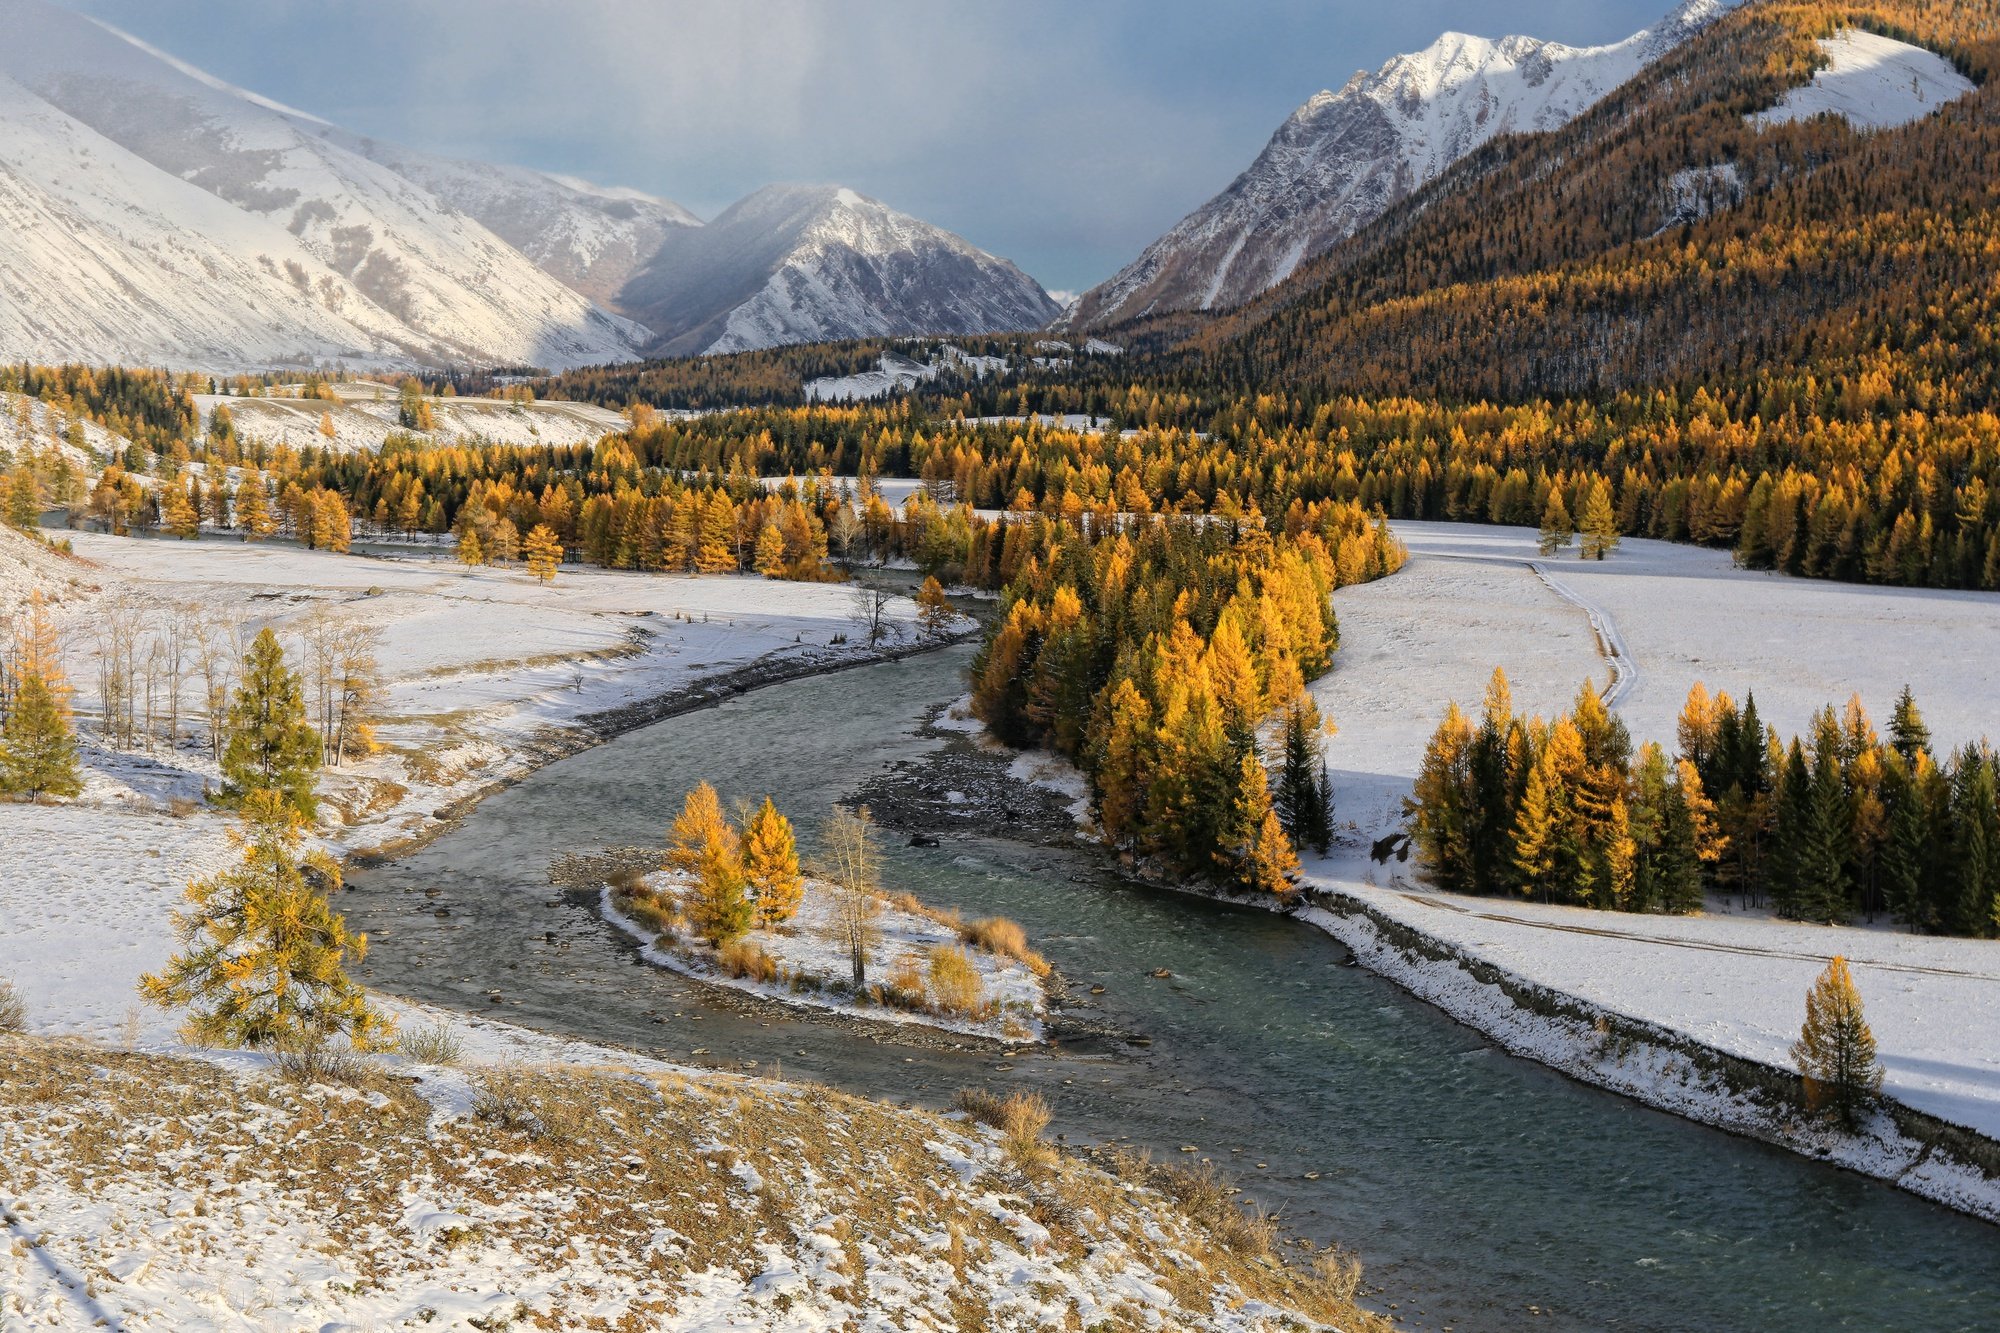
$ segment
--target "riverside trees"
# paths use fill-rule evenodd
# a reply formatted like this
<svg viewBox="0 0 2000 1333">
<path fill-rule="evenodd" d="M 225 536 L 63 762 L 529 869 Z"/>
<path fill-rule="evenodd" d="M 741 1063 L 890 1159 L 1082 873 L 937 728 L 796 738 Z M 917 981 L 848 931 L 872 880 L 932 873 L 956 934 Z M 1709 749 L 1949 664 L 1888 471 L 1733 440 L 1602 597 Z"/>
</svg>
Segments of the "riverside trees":
<svg viewBox="0 0 2000 1333">
<path fill-rule="evenodd" d="M 1251 513 L 1223 523 L 1176 519 L 1100 527 L 1045 523 L 1009 526 L 1006 539 L 1019 570 L 1007 590 L 1006 609 L 973 666 L 973 709 L 996 737 L 1012 745 L 1043 744 L 1076 762 L 1090 779 L 1093 810 L 1105 840 L 1172 871 L 1249 891 L 1283 891 L 1296 864 L 1295 843 L 1321 839 L 1324 798 L 1304 685 L 1329 667 L 1338 635 L 1328 596 L 1336 586 L 1394 571 L 1404 556 L 1385 527 L 1351 504 L 1299 507 L 1277 526 Z M 1274 720 L 1296 718 L 1302 734 L 1287 737 L 1282 818 L 1272 799 L 1259 733 Z"/>
<path fill-rule="evenodd" d="M 1835 956 L 1809 991 L 1801 1036 L 1791 1048 L 1792 1057 L 1804 1081 L 1809 1108 L 1836 1116 L 1843 1127 L 1853 1131 L 1868 1100 L 1880 1089 L 1883 1073 L 1876 1056 L 1876 1042 L 1864 1018 L 1862 1002 L 1844 957 Z"/>
<path fill-rule="evenodd" d="M 1573 711 L 1549 722 L 1515 717 L 1498 671 L 1477 728 L 1453 705 L 1432 737 L 1409 807 L 1412 833 L 1431 876 L 1441 889 L 1480 894 L 1515 893 L 1545 901 L 1641 912 L 1698 912 L 1708 892 L 1732 892 L 1792 919 L 1832 923 L 1888 912 L 1915 931 L 1967 935 L 2000 934 L 2000 762 L 1987 746 L 1969 746 L 1939 762 L 1915 702 L 1905 689 L 1886 741 L 1878 735 L 1859 700 L 1821 710 L 1807 736 L 1785 743 L 1758 718 L 1754 697 L 1737 704 L 1696 684 L 1680 714 L 1676 758 L 1649 744 L 1634 759 L 1623 729 L 1586 684 Z"/>
</svg>

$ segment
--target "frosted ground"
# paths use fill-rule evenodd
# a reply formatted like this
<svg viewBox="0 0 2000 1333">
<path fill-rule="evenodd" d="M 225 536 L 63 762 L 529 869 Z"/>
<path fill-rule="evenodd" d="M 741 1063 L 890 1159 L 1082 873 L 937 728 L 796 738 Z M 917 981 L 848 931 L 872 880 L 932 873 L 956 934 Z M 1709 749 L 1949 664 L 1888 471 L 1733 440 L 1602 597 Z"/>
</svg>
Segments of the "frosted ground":
<svg viewBox="0 0 2000 1333">
<path fill-rule="evenodd" d="M 1733 569 L 1727 553 L 1631 539 L 1606 563 L 1537 558 L 1533 530 L 1398 523 L 1413 559 L 1396 577 L 1336 593 L 1343 645 L 1334 671 L 1314 688 L 1321 706 L 1342 729 L 1330 746 L 1339 817 L 1362 844 L 1306 867 L 1315 880 L 1527 979 L 1740 1055 L 1786 1068 L 1810 980 L 1836 952 L 1852 960 L 1894 1097 L 1940 1118 L 2000 1137 L 2000 942 L 1920 938 L 1882 927 L 1827 928 L 1778 922 L 1717 903 L 1701 918 L 1638 917 L 1439 894 L 1418 883 L 1411 866 L 1370 867 L 1364 843 L 1392 825 L 1447 699 L 1476 711 L 1492 666 L 1508 669 L 1518 710 L 1546 714 L 1566 705 L 1584 676 L 1608 683 L 1615 653 L 1629 682 L 1616 706 L 1636 738 L 1673 746 L 1675 717 L 1695 680 L 1740 698 L 1753 688 L 1762 716 L 1790 736 L 1822 705 L 1858 691 L 1881 725 L 1906 679 L 1913 687 L 1940 748 L 1992 735 L 2000 689 L 2000 600 L 1986 594 L 1857 587 Z"/>
<path fill-rule="evenodd" d="M 609 885 L 601 890 L 600 907 L 606 919 L 641 945 L 640 955 L 657 966 L 781 1002 L 844 1013 L 873 1020 L 915 1024 L 1001 1040 L 1039 1042 L 1047 1003 L 1041 981 L 1021 962 L 968 946 L 963 949 L 979 978 L 984 998 L 996 1007 L 989 1017 L 924 1013 L 856 1003 L 825 990 L 801 995 L 783 977 L 769 981 L 729 975 L 714 964 L 714 954 L 704 947 L 662 943 L 656 931 L 618 909 Z M 797 915 L 782 928 L 754 930 L 746 939 L 763 950 L 787 974 L 834 982 L 850 975 L 849 953 L 837 921 L 837 889 L 809 876 Z M 905 958 L 924 968 L 930 949 L 959 947 L 960 935 L 949 918 L 909 911 L 887 899 L 873 922 L 879 939 L 871 949 L 871 978 L 879 982 Z M 672 872 L 653 872 L 643 880 L 649 888 L 681 894 L 689 887 L 690 877 Z"/>
<path fill-rule="evenodd" d="M 1817 43 L 1827 62 L 1807 86 L 1790 90 L 1775 108 L 1750 117 L 1755 126 L 1794 122 L 1828 114 L 1840 116 L 1858 128 L 1873 130 L 1894 128 L 1919 120 L 1946 104 L 1975 91 L 1975 86 L 1950 61 L 1937 53 L 1884 35 L 1847 27 Z"/>
<path fill-rule="evenodd" d="M 638 1326 L 824 1330 L 877 1319 L 912 1329 L 953 1327 L 957 1302 L 976 1302 L 993 1328 L 1038 1328 L 1080 1317 L 1207 1328 L 1271 1328 L 1278 1314 L 1204 1261 L 1209 1240 L 1157 1201 L 1080 1167 L 1060 1167 L 1092 1199 L 1075 1226 L 1037 1222 L 993 1133 L 824 1093 L 689 1069 L 400 1001 L 383 1002 L 406 1030 L 445 1024 L 458 1038 L 465 1068 L 395 1063 L 404 1082 L 367 1088 L 271 1083 L 263 1057 L 208 1051 L 201 1062 L 137 1061 L 116 1052 L 183 1053 L 171 1015 L 136 1004 L 137 978 L 165 962 L 181 886 L 233 859 L 222 814 L 165 802 L 215 776 L 191 752 L 147 758 L 88 750 L 85 794 L 62 806 L 0 805 L 0 975 L 21 985 L 31 1034 L 87 1039 L 76 1047 L 0 1039 L 0 1227 L 0 1328 L 106 1326 L 135 1329 L 474 1327 L 588 1315 Z M 407 710 L 390 741 L 480 753 L 454 778 L 371 810 L 341 835 L 352 846 L 424 825 L 419 810 L 512 772 L 522 736 L 740 664 L 836 654 L 824 641 L 852 625 L 847 589 L 739 578 L 691 580 L 567 571 L 548 589 L 516 573 L 233 544 L 80 537 L 91 564 L 68 561 L 0 529 L 0 590 L 46 593 L 77 650 L 108 597 L 197 602 L 287 632 L 310 606 L 338 604 L 382 628 L 394 706 Z M 584 1098 L 589 1108 L 549 1141 L 480 1109 L 481 1084 L 526 1079 L 531 1097 Z M 117 1123 L 115 1141 L 80 1136 L 77 1124 Z M 378 782 L 409 776 L 390 758 L 370 762 Z M 906 637 L 913 607 L 898 600 L 893 624 Z"/>
<path fill-rule="evenodd" d="M 194 395 L 202 429 L 206 431 L 218 406 L 227 406 L 239 437 L 297 448 L 330 448 L 343 452 L 378 450 L 389 434 L 400 432 L 398 389 L 368 380 L 333 384 L 338 401 L 297 398 Z M 430 432 L 410 432 L 436 443 L 486 442 L 495 444 L 564 446 L 593 443 L 606 434 L 626 430 L 630 424 L 621 413 L 592 404 L 558 400 L 517 403 L 478 397 L 428 397 L 435 424 Z M 330 438 L 322 430 L 329 419 L 335 431 Z"/>
<path fill-rule="evenodd" d="M 44 588 L 62 630 L 85 743 L 86 791 L 78 803 L 53 808 L 1 804 L 0 972 L 25 990 L 35 1030 L 118 1038 L 135 1022 L 149 1040 L 169 1037 L 166 1016 L 133 1008 L 137 976 L 162 964 L 171 946 L 167 920 L 189 878 L 209 873 L 229 857 L 223 817 L 207 809 L 172 817 L 173 799 L 191 800 L 220 776 L 201 750 L 123 756 L 92 747 L 94 617 L 113 598 L 156 608 L 191 602 L 253 634 L 268 624 L 288 643 L 300 619 L 315 607 L 334 607 L 383 632 L 378 654 L 387 678 L 383 754 L 324 774 L 322 789 L 332 826 L 322 830 L 337 851 L 364 851 L 429 833 L 449 806 L 587 742 L 577 718 L 673 693 L 704 677 L 755 666 L 802 668 L 870 656 L 865 646 L 830 644 L 840 634 L 859 637 L 849 588 L 738 577 L 689 578 L 566 569 L 546 588 L 521 572 L 426 561 L 373 559 L 234 542 L 182 542 L 72 534 L 81 561 L 65 561 L 9 532 L 0 532 L 0 581 L 11 593 Z M 914 605 L 901 598 L 891 603 L 891 643 L 913 638 Z"/>
</svg>

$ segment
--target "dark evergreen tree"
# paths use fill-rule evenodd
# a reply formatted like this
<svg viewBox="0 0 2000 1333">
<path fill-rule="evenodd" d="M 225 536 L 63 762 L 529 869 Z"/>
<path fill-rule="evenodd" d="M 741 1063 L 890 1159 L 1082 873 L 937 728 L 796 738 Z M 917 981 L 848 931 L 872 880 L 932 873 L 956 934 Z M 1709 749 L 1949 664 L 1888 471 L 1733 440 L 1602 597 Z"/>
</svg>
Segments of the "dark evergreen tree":
<svg viewBox="0 0 2000 1333">
<path fill-rule="evenodd" d="M 1929 756 L 1931 735 L 1918 709 L 1909 686 L 1905 685 L 1895 706 L 1890 726 L 1892 746 L 1902 757 L 1906 765 L 1915 767 L 1919 755 Z"/>
<path fill-rule="evenodd" d="M 275 791 L 300 818 L 309 823 L 316 815 L 316 775 L 323 756 L 321 738 L 308 723 L 300 677 L 286 665 L 283 650 L 271 628 L 259 632 L 245 658 L 242 679 L 229 709 L 229 739 L 220 765 L 225 778 L 224 798 L 238 805 L 253 790 Z"/>
</svg>

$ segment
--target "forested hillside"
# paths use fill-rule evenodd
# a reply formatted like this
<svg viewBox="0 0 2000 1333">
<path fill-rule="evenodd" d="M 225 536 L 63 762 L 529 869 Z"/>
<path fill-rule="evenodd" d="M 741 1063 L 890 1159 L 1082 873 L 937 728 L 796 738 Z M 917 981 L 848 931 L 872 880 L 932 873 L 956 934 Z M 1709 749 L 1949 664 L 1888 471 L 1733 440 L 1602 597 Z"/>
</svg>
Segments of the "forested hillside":
<svg viewBox="0 0 2000 1333">
<path fill-rule="evenodd" d="M 2000 120 L 1990 85 L 1905 127 L 1869 134 L 1831 118 L 1759 128 L 1749 118 L 1808 80 L 1823 59 L 1815 40 L 1856 25 L 1939 51 L 1982 86 L 2000 64 L 2000 7 L 1989 1 L 1878 0 L 1864 5 L 1780 3 L 1746 6 L 1658 64 L 1569 127 L 1551 134 L 1503 139 L 1282 289 L 1196 337 L 1179 373 L 1232 385 L 1375 394 L 1421 392 L 1465 400 L 1728 383 L 1756 395 L 1878 410 L 1906 406 L 1929 412 L 1991 403 L 2000 366 L 1993 353 Z"/>
</svg>

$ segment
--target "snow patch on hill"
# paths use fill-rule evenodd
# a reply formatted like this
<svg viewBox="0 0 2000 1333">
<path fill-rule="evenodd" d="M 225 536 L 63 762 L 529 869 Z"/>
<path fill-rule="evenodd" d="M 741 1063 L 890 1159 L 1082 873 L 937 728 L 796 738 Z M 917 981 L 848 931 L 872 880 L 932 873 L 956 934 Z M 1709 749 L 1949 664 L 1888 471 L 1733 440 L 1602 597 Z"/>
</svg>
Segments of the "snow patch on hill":
<svg viewBox="0 0 2000 1333">
<path fill-rule="evenodd" d="M 1789 91 L 1778 106 L 1749 118 L 1759 128 L 1835 114 L 1861 130 L 1891 129 L 1918 121 L 1945 105 L 1976 90 L 1974 84 L 1938 53 L 1878 34 L 1849 27 L 1817 42 L 1827 61 L 1809 85 Z"/>
<path fill-rule="evenodd" d="M 877 369 L 846 376 L 824 377 L 806 382 L 802 389 L 808 402 L 849 402 L 879 399 L 933 380 L 946 369 L 952 368 L 978 379 L 1006 374 L 1008 367 L 1004 358 L 973 356 L 954 346 L 946 345 L 927 363 L 921 363 L 901 354 L 890 352 L 882 354 Z"/>
</svg>

